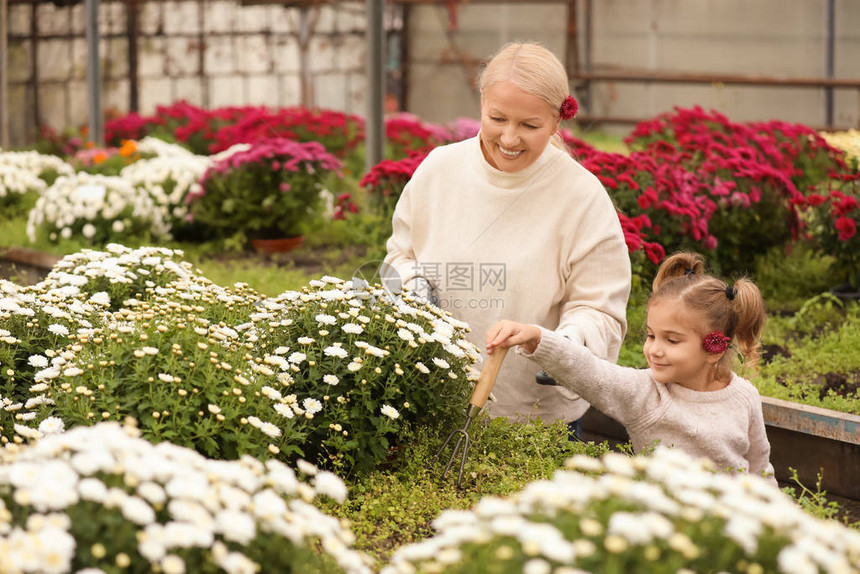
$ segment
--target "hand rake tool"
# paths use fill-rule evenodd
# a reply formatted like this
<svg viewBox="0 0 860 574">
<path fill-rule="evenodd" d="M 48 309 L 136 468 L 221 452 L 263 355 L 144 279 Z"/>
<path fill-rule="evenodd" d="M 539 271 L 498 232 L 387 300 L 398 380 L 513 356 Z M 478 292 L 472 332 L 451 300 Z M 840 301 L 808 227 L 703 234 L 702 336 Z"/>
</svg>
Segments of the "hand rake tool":
<svg viewBox="0 0 860 574">
<path fill-rule="evenodd" d="M 489 356 L 485 365 L 474 388 L 470 401 L 466 420 L 462 428 L 452 431 L 431 461 L 431 465 L 435 463 L 445 449 L 455 436 L 459 436 L 442 475 L 442 479 L 446 476 L 454 462 L 462 444 L 463 448 L 459 468 L 457 487 L 461 487 L 465 462 L 470 442 L 468 431 L 470 424 L 484 406 L 491 392 L 508 349 L 496 348 L 493 353 Z"/>
</svg>

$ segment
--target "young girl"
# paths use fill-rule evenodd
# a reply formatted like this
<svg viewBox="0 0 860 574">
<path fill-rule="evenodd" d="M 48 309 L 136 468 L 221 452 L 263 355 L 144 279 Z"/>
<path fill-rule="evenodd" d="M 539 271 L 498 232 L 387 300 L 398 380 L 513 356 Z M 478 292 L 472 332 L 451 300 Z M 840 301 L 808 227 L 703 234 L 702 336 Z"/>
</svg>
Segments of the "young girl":
<svg viewBox="0 0 860 574">
<path fill-rule="evenodd" d="M 750 280 L 742 279 L 731 285 L 703 273 L 704 264 L 700 255 L 688 253 L 678 253 L 666 259 L 658 270 L 648 305 L 647 336 L 643 350 L 650 369 L 637 369 L 622 367 L 596 357 L 586 348 L 558 333 L 536 326 L 504 320 L 497 323 L 486 334 L 487 351 L 519 345 L 519 351 L 539 364 L 562 385 L 579 394 L 597 408 L 620 422 L 627 428 L 634 450 L 639 451 L 657 441 L 662 445 L 680 448 L 692 455 L 710 458 L 720 469 L 766 475 L 775 484 L 759 394 L 753 385 L 733 372 L 731 366 L 735 353 L 729 343 L 736 341 L 746 367 L 756 369 L 760 357 L 759 342 L 765 319 L 764 304 L 759 290 Z"/>
</svg>

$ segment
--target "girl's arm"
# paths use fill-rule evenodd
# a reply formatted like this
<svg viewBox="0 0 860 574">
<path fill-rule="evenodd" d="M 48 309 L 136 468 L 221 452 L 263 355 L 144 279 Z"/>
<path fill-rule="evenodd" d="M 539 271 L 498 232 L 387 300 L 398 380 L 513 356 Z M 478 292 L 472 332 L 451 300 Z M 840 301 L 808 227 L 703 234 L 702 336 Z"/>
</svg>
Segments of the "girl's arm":
<svg viewBox="0 0 860 574">
<path fill-rule="evenodd" d="M 641 419 L 642 415 L 660 406 L 661 400 L 656 384 L 646 371 L 619 366 L 595 356 L 589 349 L 557 332 L 547 330 L 534 325 L 528 325 L 511 321 L 499 321 L 487 333 L 487 351 L 490 355 L 495 347 L 507 348 L 518 345 L 523 353 L 544 368 L 558 383 L 575 392 L 606 414 L 626 425 Z"/>
</svg>

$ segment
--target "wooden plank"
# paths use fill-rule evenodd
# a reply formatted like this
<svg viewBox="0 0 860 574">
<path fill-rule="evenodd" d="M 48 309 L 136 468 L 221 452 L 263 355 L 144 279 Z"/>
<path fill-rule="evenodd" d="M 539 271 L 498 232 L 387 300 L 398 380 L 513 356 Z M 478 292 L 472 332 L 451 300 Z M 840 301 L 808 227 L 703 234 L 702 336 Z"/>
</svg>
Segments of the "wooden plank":
<svg viewBox="0 0 860 574">
<path fill-rule="evenodd" d="M 853 444 L 860 445 L 860 416 L 843 413 L 831 410 L 763 396 L 762 401 L 763 414 L 766 425 L 777 427 Z M 860 474 L 857 481 L 860 483 Z"/>
</svg>

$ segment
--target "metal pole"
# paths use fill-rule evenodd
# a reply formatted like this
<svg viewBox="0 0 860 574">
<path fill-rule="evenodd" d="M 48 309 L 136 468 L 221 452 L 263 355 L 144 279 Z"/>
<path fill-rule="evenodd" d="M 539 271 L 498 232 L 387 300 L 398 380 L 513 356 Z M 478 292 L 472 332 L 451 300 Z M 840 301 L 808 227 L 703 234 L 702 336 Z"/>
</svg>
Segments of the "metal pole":
<svg viewBox="0 0 860 574">
<path fill-rule="evenodd" d="M 834 78 L 835 42 L 835 0 L 828 0 L 827 4 L 826 25 L 826 60 L 825 65 L 826 77 L 830 79 Z M 834 122 L 834 91 L 832 87 L 827 87 L 825 90 L 825 122 L 827 126 L 832 126 Z"/>
<path fill-rule="evenodd" d="M 384 124 L 384 36 L 383 13 L 383 0 L 366 0 L 368 19 L 367 27 L 368 111 L 365 128 L 365 166 L 367 171 L 383 160 Z"/>
<path fill-rule="evenodd" d="M 129 74 L 129 112 L 135 112 L 139 111 L 139 87 L 138 42 L 139 31 L 138 20 L 138 7 L 137 0 L 126 0 L 127 22 L 127 28 L 129 63 L 128 76 Z"/>
<path fill-rule="evenodd" d="M 103 123 L 100 94 L 101 82 L 99 62 L 99 41 L 98 16 L 99 0 L 86 0 L 85 4 L 86 16 L 87 64 L 87 71 L 89 103 L 89 138 L 96 146 L 102 146 L 104 142 Z"/>
<path fill-rule="evenodd" d="M 8 64 L 7 57 L 8 53 L 7 18 L 7 11 L 8 9 L 7 0 L 0 0 L 0 108 L 2 115 L 0 118 L 0 148 L 4 149 L 8 149 L 10 143 L 9 138 L 9 120 L 8 97 Z"/>
<path fill-rule="evenodd" d="M 585 0 L 585 7 L 584 58 L 584 70 L 586 74 L 591 73 L 592 69 L 593 33 L 593 5 L 592 0 Z M 592 84 L 590 80 L 586 80 L 584 86 L 584 108 L 590 112 L 594 112 L 594 107 L 592 104 Z"/>
</svg>

